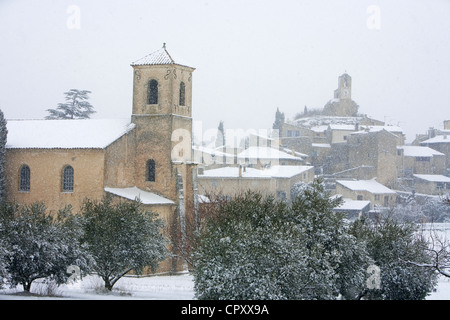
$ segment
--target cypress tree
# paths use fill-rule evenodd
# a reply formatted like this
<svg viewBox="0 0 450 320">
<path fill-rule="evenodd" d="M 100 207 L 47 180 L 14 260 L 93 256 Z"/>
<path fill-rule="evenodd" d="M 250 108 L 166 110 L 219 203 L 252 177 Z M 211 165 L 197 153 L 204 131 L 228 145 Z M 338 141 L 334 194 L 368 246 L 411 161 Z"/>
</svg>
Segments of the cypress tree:
<svg viewBox="0 0 450 320">
<path fill-rule="evenodd" d="M 275 121 L 272 128 L 277 130 L 281 130 L 282 126 L 282 125 L 285 121 L 285 117 L 284 113 L 280 112 L 278 108 L 275 114 Z"/>
<path fill-rule="evenodd" d="M 7 132 L 8 134 L 7 126 L 7 122 L 2 111 L 0 109 L 0 203 L 2 203 L 6 198 L 6 187 L 5 164 L 6 152 Z"/>
</svg>

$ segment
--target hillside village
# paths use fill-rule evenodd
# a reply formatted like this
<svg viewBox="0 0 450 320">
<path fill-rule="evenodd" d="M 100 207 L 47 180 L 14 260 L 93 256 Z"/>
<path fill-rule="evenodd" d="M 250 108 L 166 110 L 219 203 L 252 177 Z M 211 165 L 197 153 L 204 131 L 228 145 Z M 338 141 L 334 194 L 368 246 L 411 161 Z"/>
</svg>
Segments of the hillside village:
<svg viewBox="0 0 450 320">
<path fill-rule="evenodd" d="M 370 118 L 360 113 L 358 104 L 351 98 L 352 82 L 351 76 L 345 73 L 338 77 L 338 86 L 332 98 L 324 105 L 323 110 L 307 111 L 306 106 L 303 113 L 296 115 L 295 119 L 282 121 L 278 129 L 265 132 L 249 130 L 245 137 L 234 135 L 232 130 L 227 131 L 224 146 L 214 142 L 209 145 L 194 146 L 194 159 L 199 162 L 198 175 L 199 195 L 219 193 L 229 196 L 250 189 L 275 196 L 276 198 L 290 200 L 292 187 L 299 182 L 310 182 L 316 177 L 321 177 L 332 194 L 342 196 L 345 202 L 335 211 L 345 211 L 354 217 L 391 207 L 414 198 L 422 200 L 443 195 L 450 191 L 450 120 L 443 120 L 444 130 L 430 128 L 426 134 L 417 134 L 416 139 L 410 144 L 406 146 L 404 133 L 400 127 L 386 124 L 382 121 Z"/>
<path fill-rule="evenodd" d="M 228 130 L 209 144 L 196 141 L 192 134 L 193 130 L 192 79 L 195 68 L 176 62 L 168 52 L 165 45 L 161 48 L 131 63 L 133 78 L 133 99 L 130 108 L 130 117 L 122 119 L 30 120 L 24 119 L 7 121 L 8 132 L 5 158 L 6 200 L 22 204 L 44 202 L 49 212 L 55 212 L 69 205 L 75 213 L 81 208 L 85 199 L 98 200 L 108 195 L 116 200 L 140 200 L 143 207 L 156 213 L 170 225 L 186 229 L 186 219 L 197 216 L 200 205 L 208 200 L 209 195 L 232 197 L 238 193 L 250 190 L 290 201 L 297 184 L 310 182 L 321 176 L 332 195 L 341 195 L 345 201 L 335 211 L 344 211 L 353 217 L 394 206 L 399 202 L 412 197 L 437 197 L 450 191 L 450 121 L 444 121 L 444 130 L 430 129 L 427 134 L 418 135 L 413 145 L 406 145 L 402 129 L 360 114 L 358 104 L 351 99 L 351 77 L 347 74 L 340 75 L 333 98 L 326 103 L 322 111 L 305 111 L 294 119 L 278 121 L 278 127 L 272 130 Z M 160 265 L 159 271 L 184 271 L 183 260 L 174 254 Z M 174 243 L 183 239 L 173 238 Z"/>
</svg>

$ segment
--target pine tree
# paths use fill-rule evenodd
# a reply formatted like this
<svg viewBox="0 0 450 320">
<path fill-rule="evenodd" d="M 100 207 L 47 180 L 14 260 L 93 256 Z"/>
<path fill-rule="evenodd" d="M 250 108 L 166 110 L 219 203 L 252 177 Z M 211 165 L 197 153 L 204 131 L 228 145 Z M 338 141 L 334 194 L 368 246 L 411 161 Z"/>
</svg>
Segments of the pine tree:
<svg viewBox="0 0 450 320">
<path fill-rule="evenodd" d="M 6 186 L 5 165 L 6 150 L 7 134 L 7 122 L 2 111 L 0 109 L 0 205 L 6 198 Z"/>
<path fill-rule="evenodd" d="M 56 109 L 46 109 L 51 114 L 45 118 L 47 119 L 85 119 L 90 118 L 90 115 L 94 113 L 93 107 L 88 101 L 91 91 L 85 90 L 72 89 L 69 91 L 64 93 L 66 102 L 64 103 L 59 103 Z"/>
</svg>

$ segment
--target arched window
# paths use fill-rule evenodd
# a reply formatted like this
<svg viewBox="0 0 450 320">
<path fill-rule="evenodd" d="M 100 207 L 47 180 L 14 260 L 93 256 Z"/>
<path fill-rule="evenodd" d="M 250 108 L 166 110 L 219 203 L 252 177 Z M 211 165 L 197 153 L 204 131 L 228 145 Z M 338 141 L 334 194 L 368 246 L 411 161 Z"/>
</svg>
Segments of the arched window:
<svg viewBox="0 0 450 320">
<path fill-rule="evenodd" d="M 153 159 L 151 159 L 147 161 L 146 172 L 146 181 L 149 181 L 154 182 L 155 180 L 155 173 L 156 169 L 155 162 Z"/>
<path fill-rule="evenodd" d="M 154 80 L 150 80 L 148 86 L 148 104 L 158 104 L 158 83 L 157 81 L 153 79 Z"/>
<path fill-rule="evenodd" d="M 19 191 L 23 191 L 27 192 L 30 191 L 30 169 L 28 165 L 22 165 L 21 169 L 20 170 L 20 174 Z"/>
<path fill-rule="evenodd" d="M 180 85 L 179 102 L 180 107 L 181 106 L 185 106 L 185 86 L 184 82 L 181 82 Z"/>
<path fill-rule="evenodd" d="M 63 184 L 62 186 L 63 192 L 73 192 L 74 188 L 74 169 L 70 166 L 66 166 L 63 170 Z"/>
</svg>

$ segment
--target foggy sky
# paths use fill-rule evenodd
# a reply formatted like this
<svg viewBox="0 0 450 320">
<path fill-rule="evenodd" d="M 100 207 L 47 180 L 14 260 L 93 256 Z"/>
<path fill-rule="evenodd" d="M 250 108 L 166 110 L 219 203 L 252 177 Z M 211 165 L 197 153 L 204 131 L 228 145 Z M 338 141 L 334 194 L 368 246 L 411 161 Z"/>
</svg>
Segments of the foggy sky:
<svg viewBox="0 0 450 320">
<path fill-rule="evenodd" d="M 394 1 L 336 0 L 280 0 L 276 1 L 236 0 L 178 0 L 81 1 L 73 0 L 0 0 L 0 107 L 8 119 L 44 118 L 47 114 L 46 109 L 55 107 L 64 100 L 64 92 L 73 88 L 91 90 L 91 101 L 97 112 L 93 118 L 130 117 L 132 100 L 132 62 L 162 47 L 164 41 L 175 60 L 196 68 L 193 77 L 193 119 L 202 122 L 203 129 L 216 128 L 222 119 L 226 128 L 263 129 L 272 127 L 277 106 L 290 119 L 305 107 L 322 108 L 333 95 L 339 75 L 346 72 L 352 77 L 352 97 L 360 106 L 359 112 L 388 123 L 401 126 L 410 142 L 417 133 L 425 133 L 430 126 L 442 129 L 443 120 L 450 118 L 450 0 L 398 0 Z"/>
</svg>

